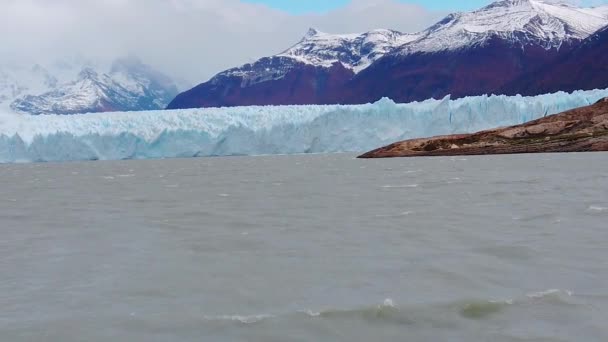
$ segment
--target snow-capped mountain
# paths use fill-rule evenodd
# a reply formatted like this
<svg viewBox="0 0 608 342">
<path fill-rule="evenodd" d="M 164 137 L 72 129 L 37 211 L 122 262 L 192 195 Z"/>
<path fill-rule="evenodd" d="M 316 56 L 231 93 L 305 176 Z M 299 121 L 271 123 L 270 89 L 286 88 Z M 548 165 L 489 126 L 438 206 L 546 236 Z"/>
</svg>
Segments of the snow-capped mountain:
<svg viewBox="0 0 608 342">
<path fill-rule="evenodd" d="M 311 28 L 299 42 L 285 51 L 274 56 L 261 59 L 251 64 L 246 64 L 242 66 L 224 71 L 214 77 L 210 82 L 219 83 L 227 77 L 242 77 L 241 87 L 249 86 L 259 83 L 283 78 L 292 70 L 303 64 L 314 67 L 330 68 L 336 64 L 340 64 L 345 68 L 356 73 L 366 68 L 372 63 L 386 54 L 393 51 L 396 47 L 416 39 L 419 35 L 413 34 L 404 34 L 396 31 L 380 29 L 360 34 L 329 34 Z"/>
<path fill-rule="evenodd" d="M 401 102 L 421 100 L 432 97 L 440 98 L 449 94 L 458 97 L 493 93 L 511 95 L 524 92 L 516 80 L 520 80 L 569 53 L 591 34 L 608 24 L 606 6 L 595 8 L 580 8 L 566 4 L 559 4 L 533 0 L 501 0 L 474 12 L 450 15 L 425 31 L 421 38 L 406 44 L 380 59 L 349 82 L 350 92 L 340 99 L 345 102 L 373 101 L 386 96 Z M 576 89 L 586 88 L 585 80 L 581 80 Z"/>
<path fill-rule="evenodd" d="M 374 101 L 386 95 L 399 102 L 446 96 L 451 93 L 455 97 L 496 92 L 523 74 L 531 72 L 567 53 L 596 31 L 608 24 L 608 6 L 592 8 L 580 8 L 572 5 L 538 0 L 500 0 L 473 12 L 452 14 L 425 30 L 415 34 L 405 34 L 389 30 L 377 30 L 361 34 L 332 35 L 311 29 L 300 42 L 280 54 L 220 73 L 209 81 L 181 94 L 170 104 L 169 108 L 274 104 L 360 103 Z"/>
<path fill-rule="evenodd" d="M 0 70 L 0 106 L 9 107 L 14 111 L 32 114 L 70 114 L 95 112 L 148 110 L 164 108 L 178 92 L 173 81 L 135 58 L 121 58 L 108 65 L 79 61 L 65 61 L 44 67 L 38 64 L 31 68 L 11 66 Z"/>
<path fill-rule="evenodd" d="M 568 4 L 550 3 L 538 0 L 500 0 L 476 11 L 468 13 L 456 13 L 450 15 L 421 33 L 419 38 L 401 47 L 397 53 L 405 54 L 454 50 L 482 45 L 493 39 L 501 39 L 523 47 L 530 45 L 539 46 L 549 49 L 561 47 L 566 42 L 582 40 L 608 24 L 608 6 L 593 8 L 579 8 Z"/>
<path fill-rule="evenodd" d="M 167 108 L 181 108 L 242 105 L 326 103 L 325 97 L 334 89 L 342 86 L 356 74 L 386 54 L 393 51 L 396 47 L 416 39 L 418 34 L 405 34 L 390 30 L 376 30 L 360 34 L 348 34 L 340 35 L 324 33 L 311 28 L 297 44 L 274 56 L 262 58 L 255 62 L 221 72 L 208 81 L 185 93 L 180 94 Z"/>
</svg>

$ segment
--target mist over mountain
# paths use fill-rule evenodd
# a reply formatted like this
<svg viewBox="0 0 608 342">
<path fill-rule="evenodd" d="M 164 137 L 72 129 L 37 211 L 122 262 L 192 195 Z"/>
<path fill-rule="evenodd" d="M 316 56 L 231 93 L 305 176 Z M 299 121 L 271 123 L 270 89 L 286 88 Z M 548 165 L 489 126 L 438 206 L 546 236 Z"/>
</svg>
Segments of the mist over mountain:
<svg viewBox="0 0 608 342">
<path fill-rule="evenodd" d="M 30 114 L 71 114 L 112 111 L 129 111 L 163 109 L 178 92 L 178 88 L 172 79 L 134 57 L 118 58 L 110 64 L 94 62 L 79 58 L 60 60 L 45 66 L 38 64 L 0 66 L 0 106 L 13 111 Z"/>
<path fill-rule="evenodd" d="M 192 86 L 227 68 L 256 60 L 269 54 L 277 53 L 294 42 L 311 26 L 330 32 L 361 32 L 383 27 L 409 32 L 421 30 L 445 15 L 445 11 L 433 10 L 396 0 L 355 0 L 342 7 L 323 13 L 292 14 L 263 5 L 235 0 L 53 0 L 3 0 L 0 15 L 0 31 L 9 33 L 0 36 L 0 43 L 4 53 L 0 54 L 0 65 L 17 62 L 29 65 L 51 63 L 56 60 L 75 55 L 108 62 L 125 55 L 136 55 L 146 63 L 177 80 L 183 79 Z"/>
</svg>

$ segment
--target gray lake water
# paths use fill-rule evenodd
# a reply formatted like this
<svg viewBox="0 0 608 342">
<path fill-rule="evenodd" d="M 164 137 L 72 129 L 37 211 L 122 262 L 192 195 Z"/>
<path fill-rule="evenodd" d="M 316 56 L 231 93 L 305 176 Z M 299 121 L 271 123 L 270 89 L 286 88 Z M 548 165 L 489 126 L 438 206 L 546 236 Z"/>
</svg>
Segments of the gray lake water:
<svg viewBox="0 0 608 342">
<path fill-rule="evenodd" d="M 49 164 L 0 165 L 0 341 L 487 341 L 608 341 L 608 153 L 376 160 L 355 160 L 353 155 L 275 156 Z"/>
</svg>

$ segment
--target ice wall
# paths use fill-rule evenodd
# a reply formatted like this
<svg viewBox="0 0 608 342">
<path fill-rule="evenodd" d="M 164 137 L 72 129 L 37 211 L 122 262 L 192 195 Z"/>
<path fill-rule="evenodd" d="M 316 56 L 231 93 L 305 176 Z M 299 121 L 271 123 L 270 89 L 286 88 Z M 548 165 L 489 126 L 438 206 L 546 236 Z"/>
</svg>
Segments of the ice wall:
<svg viewBox="0 0 608 342">
<path fill-rule="evenodd" d="M 468 132 L 520 123 L 573 108 L 591 104 L 608 95 L 608 90 L 577 91 L 573 94 L 559 93 L 531 97 L 481 96 L 452 100 L 448 98 L 407 104 L 398 104 L 386 99 L 373 104 L 350 106 L 296 106 L 221 108 L 163 111 L 105 113 L 64 116 L 29 116 L 5 113 L 0 115 L 0 162 L 12 162 L 162 158 L 202 156 L 305 153 L 322 152 L 362 152 L 403 139 L 444 134 Z"/>
</svg>

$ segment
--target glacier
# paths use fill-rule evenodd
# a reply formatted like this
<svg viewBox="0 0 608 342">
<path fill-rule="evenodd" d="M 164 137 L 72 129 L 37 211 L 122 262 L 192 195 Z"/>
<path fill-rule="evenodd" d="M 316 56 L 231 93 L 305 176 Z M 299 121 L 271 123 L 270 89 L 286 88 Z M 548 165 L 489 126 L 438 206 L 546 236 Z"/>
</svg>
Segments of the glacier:
<svg viewBox="0 0 608 342">
<path fill-rule="evenodd" d="M 403 104 L 397 104 L 388 99 L 365 105 L 269 106 L 130 112 L 99 113 L 65 116 L 57 115 L 30 116 L 0 110 L 0 163 L 73 161 L 82 160 L 110 160 L 210 156 L 316 153 L 349 152 L 362 152 L 400 140 L 437 135 L 470 132 L 501 126 L 518 124 L 544 116 L 591 104 L 608 95 L 608 89 L 570 92 L 562 92 L 531 97 L 513 96 L 485 96 L 469 97 L 453 100 L 448 98 Z"/>
</svg>

